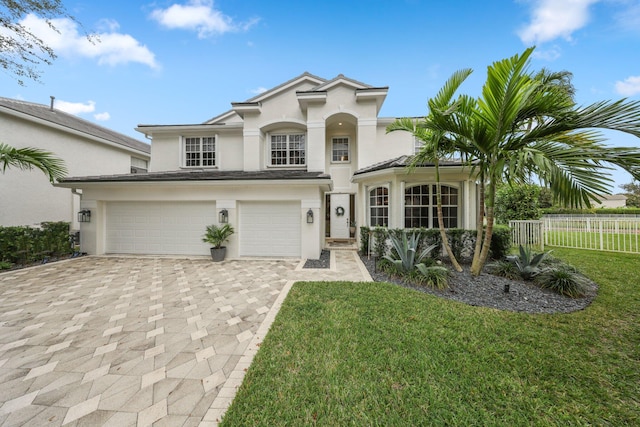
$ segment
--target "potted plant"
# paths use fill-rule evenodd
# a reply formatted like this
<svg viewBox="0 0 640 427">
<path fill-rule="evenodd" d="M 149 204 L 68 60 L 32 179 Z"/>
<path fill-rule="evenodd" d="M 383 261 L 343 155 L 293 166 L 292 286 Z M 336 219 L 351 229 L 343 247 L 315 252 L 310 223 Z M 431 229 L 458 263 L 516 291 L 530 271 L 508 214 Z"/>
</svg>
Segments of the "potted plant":
<svg viewBox="0 0 640 427">
<path fill-rule="evenodd" d="M 357 225 L 356 221 L 351 220 L 349 229 L 350 231 L 350 235 L 351 237 L 355 237 L 355 234 Z"/>
<path fill-rule="evenodd" d="M 229 240 L 230 236 L 234 233 L 234 229 L 230 224 L 226 224 L 219 226 L 214 224 L 206 227 L 206 232 L 203 238 L 202 237 L 203 242 L 210 243 L 213 247 L 209 250 L 211 250 L 212 261 L 219 262 L 224 260 L 226 253 L 226 247 L 221 245 L 225 242 Z"/>
</svg>

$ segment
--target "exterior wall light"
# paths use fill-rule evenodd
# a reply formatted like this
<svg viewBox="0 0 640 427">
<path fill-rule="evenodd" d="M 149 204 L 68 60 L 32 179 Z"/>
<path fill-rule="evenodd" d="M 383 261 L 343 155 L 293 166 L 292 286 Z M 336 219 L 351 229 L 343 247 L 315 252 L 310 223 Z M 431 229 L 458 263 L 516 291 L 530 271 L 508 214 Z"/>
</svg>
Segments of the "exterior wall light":
<svg viewBox="0 0 640 427">
<path fill-rule="evenodd" d="M 309 209 L 307 212 L 306 217 L 306 221 L 308 224 L 312 224 L 314 221 L 314 215 L 312 209 Z"/>
<path fill-rule="evenodd" d="M 226 209 L 222 209 L 219 213 L 219 223 L 228 223 L 228 210 Z"/>
<path fill-rule="evenodd" d="M 85 223 L 89 223 L 91 219 L 91 211 L 88 209 L 83 209 L 78 212 L 78 222 Z"/>
</svg>

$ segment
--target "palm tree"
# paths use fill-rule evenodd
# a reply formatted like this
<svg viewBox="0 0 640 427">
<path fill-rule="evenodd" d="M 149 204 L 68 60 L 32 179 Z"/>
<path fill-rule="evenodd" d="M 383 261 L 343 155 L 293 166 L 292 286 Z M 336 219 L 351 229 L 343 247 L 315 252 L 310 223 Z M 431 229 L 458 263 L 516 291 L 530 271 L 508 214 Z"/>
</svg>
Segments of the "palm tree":
<svg viewBox="0 0 640 427">
<path fill-rule="evenodd" d="M 34 166 L 46 174 L 51 183 L 62 178 L 68 173 L 63 160 L 56 157 L 53 153 L 36 148 L 15 148 L 6 144 L 0 143 L 0 167 L 3 173 L 10 167 L 16 167 L 23 170 L 31 170 Z"/>
<path fill-rule="evenodd" d="M 408 132 L 424 143 L 420 151 L 412 159 L 408 167 L 408 173 L 412 172 L 417 166 L 426 162 L 433 162 L 435 171 L 437 215 L 440 234 L 442 243 L 452 264 L 457 271 L 463 271 L 449 244 L 444 224 L 442 205 L 440 173 L 439 166 L 440 159 L 448 157 L 457 152 L 454 142 L 446 137 L 444 132 L 429 129 L 429 115 L 422 119 L 403 118 L 397 119 L 386 128 L 387 133 L 400 130 Z M 435 97 L 428 101 L 429 109 L 445 110 L 452 107 L 452 98 L 459 87 L 471 73 L 471 69 L 464 69 L 453 74 L 448 80 Z"/>
<path fill-rule="evenodd" d="M 549 186 L 556 202 L 573 207 L 590 206 L 590 201 L 609 191 L 612 180 L 608 171 L 613 164 L 627 171 L 636 179 L 640 179 L 640 149 L 629 147 L 612 147 L 602 144 L 603 139 L 598 129 L 616 130 L 640 137 L 640 102 L 623 100 L 598 102 L 584 107 L 575 105 L 569 74 L 543 72 L 534 74 L 528 70 L 533 47 L 521 54 L 493 63 L 488 69 L 487 78 L 479 98 L 461 97 L 455 108 L 432 110 L 428 124 L 430 129 L 442 133 L 455 140 L 457 147 L 470 157 L 481 194 L 481 209 L 486 209 L 486 229 L 482 240 L 482 220 L 480 212 L 478 224 L 478 237 L 471 272 L 479 276 L 488 257 L 493 228 L 496 185 L 501 182 L 525 182 L 536 176 Z"/>
</svg>

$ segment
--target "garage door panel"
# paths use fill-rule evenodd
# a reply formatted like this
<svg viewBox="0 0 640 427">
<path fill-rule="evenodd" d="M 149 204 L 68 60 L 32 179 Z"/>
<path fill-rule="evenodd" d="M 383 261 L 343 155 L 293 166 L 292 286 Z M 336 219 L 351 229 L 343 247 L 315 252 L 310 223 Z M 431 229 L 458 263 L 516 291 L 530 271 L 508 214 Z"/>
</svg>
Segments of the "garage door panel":
<svg viewBox="0 0 640 427">
<path fill-rule="evenodd" d="M 301 252 L 300 230 L 301 226 L 299 202 L 245 202 L 240 205 L 240 228 L 239 236 L 241 256 L 276 256 L 299 257 Z"/>
<path fill-rule="evenodd" d="M 112 202 L 107 204 L 107 210 L 106 253 L 162 254 L 205 255 L 209 253 L 209 246 L 201 241 L 206 226 L 215 222 L 216 214 L 214 202 Z"/>
</svg>

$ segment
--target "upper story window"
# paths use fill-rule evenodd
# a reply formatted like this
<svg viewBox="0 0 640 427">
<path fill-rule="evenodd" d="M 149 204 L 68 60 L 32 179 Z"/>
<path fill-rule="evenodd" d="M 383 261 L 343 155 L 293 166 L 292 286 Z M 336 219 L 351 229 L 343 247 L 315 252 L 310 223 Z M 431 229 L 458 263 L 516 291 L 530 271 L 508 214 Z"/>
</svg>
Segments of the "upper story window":
<svg viewBox="0 0 640 427">
<path fill-rule="evenodd" d="M 131 157 L 131 173 L 142 173 L 147 172 L 148 168 L 148 161 L 144 159 L 142 159 L 135 157 Z"/>
<path fill-rule="evenodd" d="M 405 228 L 438 228 L 437 208 L 436 185 L 418 185 L 410 187 L 405 190 Z M 442 204 L 444 224 L 445 228 L 456 228 L 458 225 L 458 189 L 450 186 L 441 185 Z"/>
<path fill-rule="evenodd" d="M 273 134 L 270 136 L 271 142 L 270 140 L 271 166 L 289 166 L 306 165 L 306 157 L 305 134 Z"/>
<path fill-rule="evenodd" d="M 333 137 L 332 140 L 332 162 L 350 162 L 349 143 L 349 137 Z"/>
<path fill-rule="evenodd" d="M 216 141 L 215 137 L 184 137 L 184 167 L 212 167 L 216 166 Z"/>
</svg>

